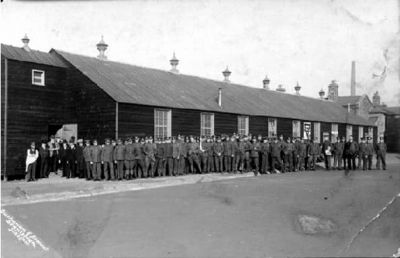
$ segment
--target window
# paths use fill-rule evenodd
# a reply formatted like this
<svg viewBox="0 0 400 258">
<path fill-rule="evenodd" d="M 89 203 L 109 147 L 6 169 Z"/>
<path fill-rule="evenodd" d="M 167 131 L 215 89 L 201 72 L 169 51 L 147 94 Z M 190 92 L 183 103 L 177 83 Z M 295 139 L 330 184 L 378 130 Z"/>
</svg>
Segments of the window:
<svg viewBox="0 0 400 258">
<path fill-rule="evenodd" d="M 155 139 L 169 137 L 171 136 L 171 110 L 169 110 L 155 109 L 154 116 L 154 135 Z"/>
<path fill-rule="evenodd" d="M 320 123 L 316 122 L 314 124 L 314 142 L 319 143 L 320 143 L 320 134 L 321 136 L 320 129 Z"/>
<path fill-rule="evenodd" d="M 346 128 L 346 139 L 349 139 L 349 136 L 352 136 L 352 126 L 351 125 L 347 125 Z"/>
<path fill-rule="evenodd" d="M 301 124 L 300 121 L 292 121 L 292 137 L 296 137 L 294 138 L 300 137 L 301 131 L 301 127 L 300 129 Z"/>
<path fill-rule="evenodd" d="M 273 118 L 268 118 L 268 137 L 275 137 L 277 134 L 277 119 Z"/>
<path fill-rule="evenodd" d="M 359 126 L 358 129 L 358 134 L 359 138 L 358 141 L 361 142 L 361 138 L 364 137 L 364 128 L 361 126 Z"/>
<path fill-rule="evenodd" d="M 238 116 L 238 134 L 241 135 L 248 135 L 249 129 L 249 120 L 248 116 Z"/>
<path fill-rule="evenodd" d="M 337 140 L 337 139 L 339 132 L 338 128 L 338 124 L 332 124 L 331 127 L 331 136 L 332 134 L 331 138 L 332 138 L 331 140 L 334 144 Z"/>
<path fill-rule="evenodd" d="M 303 138 L 306 139 L 311 139 L 311 122 L 304 122 L 303 125 Z"/>
<path fill-rule="evenodd" d="M 201 113 L 201 136 L 210 136 L 214 135 L 214 114 L 210 113 Z"/>
<path fill-rule="evenodd" d="M 42 86 L 46 85 L 45 84 L 45 72 L 40 70 L 32 70 L 32 84 Z"/>
</svg>

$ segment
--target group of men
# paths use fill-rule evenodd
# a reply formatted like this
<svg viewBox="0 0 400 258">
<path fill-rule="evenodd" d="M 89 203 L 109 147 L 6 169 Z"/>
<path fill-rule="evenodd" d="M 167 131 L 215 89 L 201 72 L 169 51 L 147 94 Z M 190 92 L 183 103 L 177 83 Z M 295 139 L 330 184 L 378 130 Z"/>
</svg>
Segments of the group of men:
<svg viewBox="0 0 400 258">
<path fill-rule="evenodd" d="M 69 178 L 74 177 L 86 178 L 88 180 L 116 180 L 142 178 L 158 176 L 174 176 L 187 174 L 217 172 L 241 173 L 253 171 L 255 175 L 263 174 L 291 172 L 307 170 L 316 170 L 317 159 L 324 158 L 327 169 L 340 169 L 345 168 L 356 169 L 355 160 L 358 155 L 365 167 L 368 161 L 372 162 L 371 151 L 376 150 L 378 162 L 382 161 L 384 170 L 386 166 L 384 156 L 386 148 L 382 140 L 371 150 L 371 143 L 355 143 L 350 136 L 348 143 L 343 139 L 333 144 L 326 139 L 320 144 L 317 138 L 310 140 L 288 137 L 285 141 L 282 135 L 280 137 L 244 136 L 234 134 L 230 136 L 225 135 L 220 137 L 184 137 L 180 135 L 176 137 L 168 137 L 154 141 L 152 137 L 117 139 L 119 140 L 105 139 L 104 144 L 100 144 L 96 139 L 91 141 L 79 139 L 76 144 L 74 137 L 68 142 L 64 140 L 60 142 L 52 136 L 49 142 L 43 141 L 38 151 L 38 159 L 39 177 L 48 177 L 50 171 L 62 170 L 62 176 Z M 35 180 L 35 176 L 29 175 L 26 180 Z M 331 163 L 332 156 L 334 161 L 333 167 Z M 370 163 L 368 168 L 372 168 Z"/>
<path fill-rule="evenodd" d="M 372 170 L 372 163 L 374 152 L 376 155 L 376 169 L 380 169 L 381 162 L 383 170 L 386 170 L 386 155 L 387 147 L 384 141 L 383 137 L 379 137 L 378 142 L 374 144 L 371 137 L 362 137 L 359 143 L 353 140 L 353 136 L 349 136 L 348 142 L 345 137 L 340 138 L 338 137 L 336 143 L 331 143 L 326 137 L 322 145 L 322 152 L 324 156 L 325 166 L 327 170 L 334 169 L 357 170 L 355 169 Z M 332 158 L 333 160 L 333 166 L 332 163 Z"/>
</svg>

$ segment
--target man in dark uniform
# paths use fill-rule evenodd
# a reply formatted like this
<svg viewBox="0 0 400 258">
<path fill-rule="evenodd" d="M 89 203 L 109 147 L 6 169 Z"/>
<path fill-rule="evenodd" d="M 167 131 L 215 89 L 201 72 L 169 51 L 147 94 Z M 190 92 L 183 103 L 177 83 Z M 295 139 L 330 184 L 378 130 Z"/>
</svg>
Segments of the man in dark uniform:
<svg viewBox="0 0 400 258">
<path fill-rule="evenodd" d="M 346 142 L 344 150 L 345 155 L 347 159 L 347 169 L 350 170 L 356 170 L 356 164 L 355 160 L 357 155 L 358 149 L 358 145 L 357 143 L 353 141 L 353 138 L 350 134 L 348 142 Z"/>
<path fill-rule="evenodd" d="M 386 158 L 385 160 L 386 155 L 387 147 L 384 141 L 384 137 L 380 137 L 377 144 L 376 143 L 375 149 L 377 161 L 376 166 L 377 169 L 380 170 L 380 164 L 382 161 L 382 166 L 383 170 L 386 170 Z"/>
<path fill-rule="evenodd" d="M 295 172 L 299 170 L 299 155 L 300 143 L 299 138 L 293 138 L 292 141 L 293 147 L 294 145 L 293 156 L 293 168 Z"/>
<path fill-rule="evenodd" d="M 111 142 L 109 138 L 105 139 L 105 145 L 102 150 L 102 160 L 104 175 L 105 180 L 110 180 L 108 179 L 115 180 L 114 165 L 114 148 L 112 144 L 111 146 Z"/>
<path fill-rule="evenodd" d="M 125 176 L 127 180 L 132 179 L 134 174 L 133 172 L 134 160 L 135 159 L 134 154 L 134 149 L 131 138 L 128 138 L 125 145 Z"/>
<path fill-rule="evenodd" d="M 124 171 L 125 153 L 125 145 L 123 145 L 122 139 L 118 139 L 118 145 L 114 147 L 114 152 L 113 157 L 114 155 L 114 161 L 117 165 L 117 169 L 118 173 L 117 174 L 118 180 L 121 180 L 125 178 L 124 175 Z"/>
<path fill-rule="evenodd" d="M 243 173 L 244 169 L 245 150 L 246 145 L 245 147 L 244 137 L 240 137 L 238 142 L 237 145 L 235 156 L 235 169 L 239 171 L 241 172 L 239 173 Z"/>
<path fill-rule="evenodd" d="M 257 176 L 259 172 L 259 153 L 261 150 L 261 146 L 260 144 L 255 137 L 252 139 L 252 143 L 250 145 L 250 154 L 252 167 L 254 175 Z"/>
<path fill-rule="evenodd" d="M 324 139 L 324 141 L 322 144 L 322 151 L 324 156 L 325 166 L 326 170 L 330 170 L 331 168 L 331 167 L 332 149 L 332 145 L 330 141 L 329 142 L 329 137 L 326 136 Z"/>
<path fill-rule="evenodd" d="M 213 149 L 213 145 L 211 137 L 207 137 L 205 148 L 207 153 L 207 171 L 208 173 L 213 172 L 215 171 L 214 164 Z"/>
<path fill-rule="evenodd" d="M 85 146 L 83 150 L 83 155 L 85 162 L 86 165 L 85 170 L 85 176 L 86 180 L 90 180 L 93 179 L 92 166 L 91 151 L 91 147 L 90 140 L 85 140 Z"/>
<path fill-rule="evenodd" d="M 206 173 L 208 169 L 207 168 L 207 162 L 208 156 L 207 147 L 206 138 L 203 136 L 200 137 L 199 149 L 199 153 L 200 163 L 203 173 Z"/>
<path fill-rule="evenodd" d="M 184 140 L 184 137 L 180 135 L 178 135 L 179 153 L 179 162 L 178 171 L 178 175 L 184 175 L 186 171 L 187 152 L 187 144 Z"/>
<path fill-rule="evenodd" d="M 282 146 L 280 142 L 279 143 L 277 138 L 274 138 L 274 142 L 271 145 L 271 167 L 271 172 L 274 171 L 279 174 L 281 169 L 283 168 L 281 157 Z M 279 171 L 276 166 L 276 165 L 278 165 Z"/>
<path fill-rule="evenodd" d="M 91 160 L 93 175 L 93 180 L 97 181 L 101 179 L 101 148 L 98 144 L 97 140 L 95 138 L 93 141 L 93 145 L 90 150 L 91 150 L 90 154 L 91 156 Z"/>
<path fill-rule="evenodd" d="M 367 152 L 367 145 L 364 138 L 362 136 L 361 141 L 359 144 L 359 152 L 358 150 L 359 160 L 360 158 L 361 162 L 359 162 L 358 168 L 361 168 L 363 170 L 367 170 L 367 161 L 368 157 Z M 363 164 L 360 164 L 361 163 Z"/>
<path fill-rule="evenodd" d="M 133 169 L 133 174 L 135 178 L 138 178 L 147 177 L 147 173 L 146 175 L 144 171 L 143 157 L 144 159 L 143 153 L 142 142 L 139 142 L 139 137 L 135 136 L 135 141 L 132 145 L 133 149 L 133 158 L 134 156 L 132 171 Z"/>
<path fill-rule="evenodd" d="M 190 137 L 190 141 L 189 145 L 188 156 L 190 168 L 191 173 L 196 174 L 195 170 L 198 169 L 196 170 L 200 173 L 202 173 L 200 164 L 198 156 L 199 150 L 199 144 L 195 141 L 194 137 Z"/>
<path fill-rule="evenodd" d="M 294 149 L 294 145 L 292 142 L 290 137 L 287 138 L 287 142 L 284 146 L 284 151 L 283 149 L 285 160 L 285 167 L 287 167 L 287 171 L 289 172 L 293 172 L 294 171 L 293 166 L 293 154 L 295 147 Z"/>
<path fill-rule="evenodd" d="M 154 177 L 155 167 L 155 154 L 157 149 L 156 148 L 156 144 L 153 143 L 153 139 L 150 135 L 150 137 L 148 137 L 146 143 L 145 143 L 143 148 L 145 157 L 145 166 L 144 170 L 145 170 L 149 177 Z"/>
<path fill-rule="evenodd" d="M 177 141 L 175 137 L 172 137 L 172 151 L 173 167 L 173 171 L 172 175 L 175 176 L 179 175 L 180 167 L 179 169 L 180 161 L 180 155 L 181 157 L 179 150 L 180 152 L 180 145 L 179 141 Z"/>
<path fill-rule="evenodd" d="M 250 143 L 251 137 L 249 136 L 244 136 L 244 151 L 245 149 L 244 162 L 245 167 L 244 170 L 245 172 L 249 172 L 251 171 L 251 167 L 250 163 L 251 159 L 250 157 L 251 147 L 251 141 Z"/>
<path fill-rule="evenodd" d="M 373 141 L 372 143 L 372 139 L 373 138 L 369 137 L 367 139 L 367 144 L 366 151 L 368 166 L 368 170 L 371 170 L 372 168 L 372 161 L 374 150 Z"/>
<path fill-rule="evenodd" d="M 48 177 L 48 173 L 49 155 L 49 150 L 48 150 L 46 141 L 42 141 L 41 146 L 39 149 L 40 167 L 40 173 L 39 178 L 44 178 Z"/>
<path fill-rule="evenodd" d="M 83 146 L 83 139 L 78 139 L 77 144 L 76 150 L 77 166 L 77 175 L 79 178 L 83 178 L 85 177 L 84 173 L 85 175 L 84 169 L 85 171 L 85 162 L 83 152 L 84 147 Z"/>
<path fill-rule="evenodd" d="M 166 167 L 166 171 L 168 171 L 168 175 L 171 176 L 175 175 L 173 173 L 174 168 L 173 167 L 173 144 L 171 141 L 171 137 L 167 137 L 165 145 L 165 149 L 166 163 L 165 161 Z"/>
<path fill-rule="evenodd" d="M 214 163 L 216 172 L 222 172 L 223 170 L 223 150 L 223 145 L 221 142 L 221 138 L 219 137 L 217 137 L 217 142 L 213 144 L 214 160 L 215 161 Z"/>
<path fill-rule="evenodd" d="M 341 137 L 337 137 L 337 141 L 334 145 L 334 163 L 333 167 L 339 170 L 343 169 L 342 168 L 342 161 L 343 157 L 344 143 L 340 138 Z"/>
<path fill-rule="evenodd" d="M 157 173 L 159 177 L 164 176 L 165 176 L 165 163 L 166 159 L 165 154 L 165 146 L 164 139 L 159 138 L 157 145 L 157 149 L 156 162 Z"/>
<path fill-rule="evenodd" d="M 260 149 L 261 155 L 261 174 L 270 174 L 269 169 L 269 161 L 270 145 L 266 136 L 263 140 L 263 142 L 261 145 L 261 151 Z"/>
</svg>

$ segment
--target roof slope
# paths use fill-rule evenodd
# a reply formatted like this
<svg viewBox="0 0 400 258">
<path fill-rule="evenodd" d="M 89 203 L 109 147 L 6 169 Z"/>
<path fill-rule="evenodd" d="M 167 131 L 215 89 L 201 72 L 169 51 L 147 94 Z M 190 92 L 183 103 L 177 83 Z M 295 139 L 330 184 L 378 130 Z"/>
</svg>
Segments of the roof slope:
<svg viewBox="0 0 400 258">
<path fill-rule="evenodd" d="M 365 125 L 372 125 L 369 121 L 359 116 L 347 113 L 343 107 L 334 102 L 294 95 L 218 81 L 180 74 L 175 74 L 170 72 L 109 61 L 103 61 L 96 58 L 73 54 L 58 50 L 52 50 L 59 54 L 101 88 L 117 102 L 176 108 L 193 109 L 207 111 L 223 112 L 247 115 L 279 117 L 313 121 L 360 124 Z M 222 109 L 217 105 L 218 88 L 222 88 Z"/>
<path fill-rule="evenodd" d="M 49 53 L 35 50 L 27 51 L 25 49 L 8 45 L 2 44 L 1 45 L 1 55 L 8 59 L 10 59 L 20 61 L 36 63 L 59 67 L 67 67 L 67 65 L 61 59 L 54 55 Z"/>
<path fill-rule="evenodd" d="M 381 113 L 389 115 L 400 115 L 400 106 L 389 107 L 383 106 L 377 106 L 373 108 L 370 113 Z"/>
<path fill-rule="evenodd" d="M 337 100 L 336 102 L 342 106 L 350 104 L 351 105 L 358 103 L 362 97 L 363 96 L 338 96 Z"/>
</svg>

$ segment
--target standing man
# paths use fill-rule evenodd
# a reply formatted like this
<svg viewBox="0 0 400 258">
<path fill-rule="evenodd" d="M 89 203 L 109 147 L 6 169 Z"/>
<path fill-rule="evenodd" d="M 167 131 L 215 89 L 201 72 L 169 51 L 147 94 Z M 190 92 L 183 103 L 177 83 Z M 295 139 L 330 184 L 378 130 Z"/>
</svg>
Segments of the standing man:
<svg viewBox="0 0 400 258">
<path fill-rule="evenodd" d="M 380 170 L 380 164 L 382 161 L 382 166 L 383 170 L 386 170 L 386 158 L 385 160 L 386 155 L 387 147 L 384 141 L 384 137 L 380 137 L 377 144 L 376 143 L 375 149 L 377 161 L 376 166 L 377 169 Z"/>
<path fill-rule="evenodd" d="M 326 170 L 330 170 L 331 166 L 332 150 L 332 145 L 330 141 L 328 136 L 325 136 L 324 139 L 324 141 L 322 145 L 322 149 L 324 157 L 325 162 L 325 166 Z"/>
<path fill-rule="evenodd" d="M 250 154 L 253 171 L 254 175 L 257 176 L 259 172 L 259 152 L 261 149 L 261 147 L 256 138 L 254 137 L 250 146 Z"/>
<path fill-rule="evenodd" d="M 370 137 L 367 138 L 366 151 L 368 166 L 368 170 L 371 170 L 372 168 L 372 160 L 374 149 L 373 143 L 372 142 L 372 138 Z"/>
<path fill-rule="evenodd" d="M 177 142 L 175 137 L 173 137 L 172 140 L 172 150 L 173 168 L 172 175 L 176 176 L 178 175 L 180 170 L 179 165 L 180 167 L 180 155 L 181 157 L 179 150 L 180 152 L 180 145 L 179 141 Z"/>
<path fill-rule="evenodd" d="M 358 145 L 357 143 L 353 141 L 353 136 L 351 135 L 350 134 L 348 142 L 346 142 L 344 152 L 347 159 L 347 169 L 350 170 L 356 170 L 356 163 L 355 161 L 358 150 Z"/>
<path fill-rule="evenodd" d="M 190 137 L 190 141 L 189 145 L 188 156 L 190 168 L 191 173 L 196 174 L 195 169 L 197 169 L 199 173 L 202 173 L 201 168 L 198 157 L 199 147 L 200 146 L 196 143 L 194 138 L 192 137 Z"/>
<path fill-rule="evenodd" d="M 93 179 L 92 161 L 91 154 L 91 145 L 90 140 L 85 140 L 85 146 L 83 150 L 83 156 L 85 161 L 86 167 L 85 172 L 85 176 L 86 180 L 90 180 Z"/>
<path fill-rule="evenodd" d="M 278 174 L 281 172 L 276 168 L 276 166 L 277 164 L 279 169 L 283 169 L 282 161 L 281 159 L 281 155 L 282 147 L 277 138 L 274 138 L 274 142 L 271 145 L 271 166 L 271 170 Z"/>
<path fill-rule="evenodd" d="M 241 172 L 239 173 L 243 173 L 244 169 L 245 150 L 245 146 L 244 137 L 240 137 L 239 141 L 237 144 L 237 146 L 235 156 L 236 156 L 235 163 L 235 170 L 237 170 Z"/>
<path fill-rule="evenodd" d="M 105 141 L 105 146 L 103 147 L 102 154 L 102 161 L 104 173 L 105 180 L 115 180 L 114 165 L 114 147 L 115 146 L 111 145 L 110 139 L 106 138 Z"/>
<path fill-rule="evenodd" d="M 269 161 L 270 145 L 266 136 L 263 140 L 263 142 L 261 145 L 261 173 L 264 174 L 270 174 L 269 169 Z"/>
<path fill-rule="evenodd" d="M 288 168 L 288 172 L 292 172 L 294 171 L 293 166 L 293 159 L 294 145 L 291 140 L 291 137 L 288 137 L 287 140 L 287 142 L 284 147 L 284 154 L 286 167 Z"/>
<path fill-rule="evenodd" d="M 150 136 L 144 146 L 145 164 L 145 170 L 146 170 L 149 177 L 154 177 L 155 167 L 155 158 L 156 146 L 153 142 L 153 138 Z"/>
<path fill-rule="evenodd" d="M 334 158 L 334 167 L 339 170 L 343 169 L 342 168 L 343 151 L 344 149 L 344 141 L 341 140 L 340 137 L 337 137 L 337 141 L 334 146 L 335 151 Z"/>
<path fill-rule="evenodd" d="M 35 181 L 36 166 L 37 164 L 36 162 L 39 156 L 39 152 L 36 148 L 35 142 L 32 142 L 29 149 L 27 150 L 26 163 L 26 177 L 25 177 L 27 182 L 31 181 Z"/>
<path fill-rule="evenodd" d="M 39 150 L 40 162 L 40 178 L 44 178 L 48 177 L 48 171 L 49 155 L 49 151 L 47 147 L 46 141 L 42 141 L 41 146 Z"/>
<path fill-rule="evenodd" d="M 187 150 L 187 144 L 185 141 L 183 136 L 179 135 L 178 136 L 179 154 L 180 155 L 179 157 L 178 174 L 180 175 L 184 175 L 185 173 L 186 168 Z"/>
<path fill-rule="evenodd" d="M 95 138 L 93 141 L 93 147 L 92 145 L 90 154 L 91 156 L 91 160 L 93 175 L 93 180 L 97 181 L 101 180 L 101 152 L 102 152 L 101 148 L 98 144 L 98 142 Z"/>
<path fill-rule="evenodd" d="M 359 144 L 359 148 L 358 155 L 359 159 L 358 168 L 362 168 L 362 170 L 366 170 L 367 168 L 367 157 L 368 159 L 367 150 L 367 145 L 365 141 L 365 138 L 362 137 L 361 139 L 361 143 Z M 361 164 L 362 162 L 362 166 Z"/>
<path fill-rule="evenodd" d="M 213 148 L 214 156 L 214 160 L 215 168 L 216 172 L 222 172 L 223 170 L 223 157 L 222 159 L 223 151 L 223 145 L 221 142 L 221 138 L 219 137 L 217 137 L 217 141 L 214 145 Z"/>
<path fill-rule="evenodd" d="M 138 138 L 136 135 L 134 144 L 132 144 L 133 150 L 133 164 L 132 168 L 134 177 L 137 178 L 147 177 L 146 173 L 145 175 L 144 173 L 143 154 L 142 143 L 139 142 L 139 136 Z M 140 172 L 139 170 L 140 168 Z"/>
<path fill-rule="evenodd" d="M 133 175 L 134 157 L 134 148 L 132 143 L 133 143 L 131 138 L 128 138 L 125 145 L 125 176 L 127 180 L 132 179 L 134 174 Z"/>
<path fill-rule="evenodd" d="M 117 176 L 118 180 L 121 180 L 125 178 L 124 173 L 125 152 L 125 144 L 124 146 L 121 137 L 119 140 L 118 138 L 118 143 L 115 147 L 113 155 L 114 159 L 114 163 L 118 164 L 117 165 Z"/>
<path fill-rule="evenodd" d="M 203 173 L 206 172 L 207 172 L 207 162 L 208 156 L 207 147 L 206 138 L 203 136 L 201 136 L 200 139 L 199 149 L 200 159 L 201 166 Z"/>
<path fill-rule="evenodd" d="M 174 171 L 173 164 L 173 144 L 171 141 L 171 137 L 168 137 L 165 144 L 165 149 L 166 163 L 165 161 L 166 167 L 166 171 L 168 171 L 168 175 L 171 176 L 175 175 L 174 174 L 173 169 Z"/>
<path fill-rule="evenodd" d="M 78 139 L 76 149 L 77 168 L 76 173 L 77 171 L 77 175 L 79 178 L 83 178 L 85 177 L 84 173 L 85 167 L 85 162 L 83 152 L 84 147 L 83 146 L 83 139 Z"/>
</svg>

